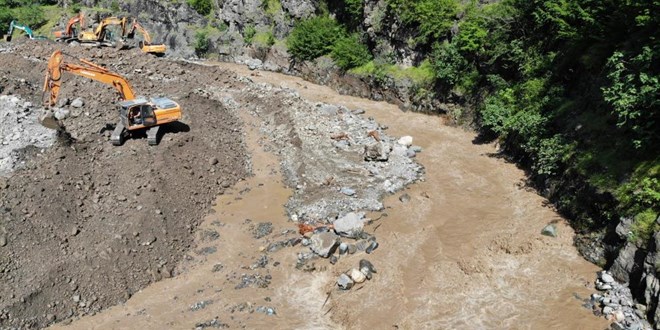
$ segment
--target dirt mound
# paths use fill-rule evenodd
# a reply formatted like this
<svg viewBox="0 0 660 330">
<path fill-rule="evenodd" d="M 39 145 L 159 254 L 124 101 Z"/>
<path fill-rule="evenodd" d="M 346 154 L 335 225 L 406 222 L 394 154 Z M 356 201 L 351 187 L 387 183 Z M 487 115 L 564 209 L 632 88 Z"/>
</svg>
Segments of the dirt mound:
<svg viewBox="0 0 660 330">
<path fill-rule="evenodd" d="M 139 50 L 119 52 L 113 49 L 87 49 L 80 47 L 66 47 L 63 51 L 77 57 L 86 58 L 126 76 L 138 94 L 148 96 L 168 96 L 179 103 L 184 113 L 181 123 L 167 126 L 159 146 L 151 148 L 144 137 L 129 139 L 122 147 L 114 147 L 107 141 L 111 128 L 117 121 L 116 103 L 118 94 L 108 86 L 65 73 L 60 105 L 69 115 L 63 121 L 68 134 L 49 149 L 26 148 L 21 154 L 25 165 L 7 178 L 0 178 L 0 281 L 5 284 L 0 289 L 0 328 L 15 327 L 27 328 L 38 327 L 76 315 L 90 314 L 125 300 L 148 283 L 176 274 L 175 266 L 193 242 L 191 233 L 202 218 L 215 196 L 250 172 L 250 165 L 244 145 L 240 122 L 233 112 L 197 88 L 215 81 L 240 89 L 242 84 L 225 71 L 169 61 L 142 54 Z M 54 50 L 63 46 L 56 43 L 24 41 L 0 52 L 0 94 L 13 94 L 34 104 L 42 102 L 40 91 L 47 59 Z M 80 96 L 85 104 L 77 109 L 67 101 Z"/>
</svg>

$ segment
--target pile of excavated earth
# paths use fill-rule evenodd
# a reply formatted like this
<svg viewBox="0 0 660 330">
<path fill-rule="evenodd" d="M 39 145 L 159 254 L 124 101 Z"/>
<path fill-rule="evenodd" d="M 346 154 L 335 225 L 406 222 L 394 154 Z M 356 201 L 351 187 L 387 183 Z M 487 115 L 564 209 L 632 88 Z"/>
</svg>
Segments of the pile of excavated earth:
<svg viewBox="0 0 660 330">
<path fill-rule="evenodd" d="M 185 272 L 177 267 L 188 251 L 194 249 L 194 231 L 219 194 L 251 173 L 251 164 L 238 111 L 247 111 L 261 118 L 267 148 L 278 155 L 285 180 L 295 192 L 285 207 L 294 228 L 303 236 L 267 248 L 271 250 L 301 243 L 297 266 L 304 268 L 309 260 L 328 257 L 331 263 L 343 254 L 374 251 L 378 246 L 377 238 L 364 227 L 376 219 L 367 219 L 364 212 L 383 209 L 382 198 L 423 177 L 423 168 L 413 160 L 420 148 L 414 146 L 410 137 L 394 138 L 385 134 L 386 128 L 357 111 L 332 105 L 304 101 L 295 91 L 255 83 L 215 67 L 172 61 L 143 54 L 138 50 L 97 49 L 28 40 L 1 46 L 0 51 L 0 103 L 3 119 L 0 123 L 0 277 L 0 327 L 38 328 L 75 317 L 94 313 L 125 301 L 150 283 Z M 59 133 L 34 124 L 43 111 L 41 89 L 48 59 L 54 50 L 63 48 L 70 61 L 83 57 L 126 77 L 139 96 L 167 96 L 180 104 L 184 116 L 181 122 L 165 126 L 158 146 L 148 146 L 145 136 L 136 135 L 117 148 L 109 143 L 110 134 L 118 120 L 118 94 L 109 86 L 66 73 L 55 113 L 65 129 Z M 343 290 L 374 276 L 377 266 L 365 259 L 336 280 Z"/>
<path fill-rule="evenodd" d="M 180 124 L 167 126 L 158 146 L 148 146 L 145 136 L 130 139 L 118 148 L 108 142 L 109 133 L 118 120 L 117 105 L 118 95 L 110 86 L 65 73 L 57 113 L 67 132 L 59 134 L 46 131 L 34 119 L 44 111 L 41 105 L 41 90 L 47 61 L 53 51 L 64 46 L 53 43 L 26 41 L 5 46 L 0 52 L 0 88 L 3 119 L 0 123 L 4 177 L 0 177 L 0 301 L 0 327 L 39 327 L 77 315 L 92 313 L 125 300 L 148 283 L 177 274 L 176 265 L 193 242 L 192 233 L 218 194 L 250 173 L 250 161 L 244 146 L 240 122 L 231 110 L 197 90 L 211 83 L 243 85 L 226 72 L 185 63 L 173 63 L 142 54 L 139 50 L 90 49 L 67 46 L 63 51 L 74 56 L 67 59 L 85 58 L 124 75 L 140 96 L 169 96 L 179 103 L 185 114 Z"/>
</svg>

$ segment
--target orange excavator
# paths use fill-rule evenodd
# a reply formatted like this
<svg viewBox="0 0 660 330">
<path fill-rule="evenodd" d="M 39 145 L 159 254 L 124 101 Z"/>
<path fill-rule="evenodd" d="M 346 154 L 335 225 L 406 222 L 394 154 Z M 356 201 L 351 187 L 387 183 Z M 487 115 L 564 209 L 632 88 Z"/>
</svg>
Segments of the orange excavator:
<svg viewBox="0 0 660 330">
<path fill-rule="evenodd" d="M 120 75 L 84 59 L 80 59 L 81 64 L 69 63 L 65 62 L 62 52 L 58 50 L 51 55 L 48 65 L 43 91 L 49 95 L 45 105 L 49 108 L 56 104 L 62 81 L 62 71 L 68 72 L 112 86 L 119 94 L 121 99 L 118 110 L 120 119 L 111 135 L 111 144 L 116 145 L 121 145 L 125 136 L 137 131 L 147 129 L 147 138 L 149 145 L 158 145 L 158 133 L 161 125 L 180 120 L 182 116 L 180 106 L 170 99 L 163 97 L 151 98 L 149 102 L 145 97 L 136 97 L 128 81 Z M 57 129 L 61 125 L 52 117 L 47 117 L 41 120 L 44 126 Z"/>
<path fill-rule="evenodd" d="M 108 17 L 103 19 L 93 31 L 82 31 L 77 40 L 82 43 L 93 44 L 97 46 L 115 46 L 115 40 L 123 37 L 126 33 L 127 20 L 125 17 L 121 18 L 117 17 Z M 121 31 L 118 36 L 113 36 L 111 31 L 108 28 L 112 26 L 120 26 Z M 122 43 L 118 44 L 122 46 Z"/>
<path fill-rule="evenodd" d="M 55 41 L 69 41 L 75 39 L 77 36 L 77 32 L 73 25 L 79 23 L 80 29 L 81 31 L 84 26 L 84 17 L 82 11 L 75 16 L 70 19 L 67 24 L 65 30 L 59 31 L 54 31 Z"/>
<path fill-rule="evenodd" d="M 142 36 L 144 40 L 139 42 L 139 48 L 144 52 L 154 54 L 158 56 L 164 55 L 167 47 L 163 44 L 152 44 L 150 35 L 146 29 L 134 19 L 130 29 L 126 35 L 128 39 L 133 39 L 137 30 Z"/>
</svg>

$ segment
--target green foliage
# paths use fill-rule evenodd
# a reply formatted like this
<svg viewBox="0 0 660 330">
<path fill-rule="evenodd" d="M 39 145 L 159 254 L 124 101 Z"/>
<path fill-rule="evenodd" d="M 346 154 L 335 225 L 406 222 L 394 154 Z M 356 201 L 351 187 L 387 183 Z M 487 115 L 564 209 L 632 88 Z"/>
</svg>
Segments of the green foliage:
<svg viewBox="0 0 660 330">
<path fill-rule="evenodd" d="M 621 209 L 628 213 L 635 213 L 647 208 L 660 208 L 660 161 L 656 160 L 642 163 L 638 166 L 630 179 L 616 190 L 615 195 L 620 204 Z"/>
<path fill-rule="evenodd" d="M 120 10 L 119 4 L 117 0 L 113 0 L 111 3 L 110 8 L 113 12 L 118 13 Z"/>
<path fill-rule="evenodd" d="M 436 79 L 442 84 L 451 87 L 455 85 L 459 80 L 468 66 L 468 62 L 460 53 L 455 43 L 446 42 L 434 44 L 431 56 L 431 62 Z"/>
<path fill-rule="evenodd" d="M 628 239 L 634 243 L 644 245 L 660 227 L 656 221 L 658 214 L 651 209 L 647 209 L 634 216 L 633 221 Z"/>
<path fill-rule="evenodd" d="M 362 17 L 363 13 L 363 0 L 343 0 L 346 12 L 354 17 Z"/>
<path fill-rule="evenodd" d="M 350 73 L 358 75 L 375 77 L 376 82 L 383 83 L 389 79 L 405 79 L 409 80 L 416 85 L 420 92 L 426 87 L 430 88 L 433 80 L 433 71 L 431 65 L 428 61 L 423 61 L 419 66 L 415 67 L 403 68 L 397 65 L 384 62 L 381 60 L 377 59 L 368 62 L 361 66 L 349 70 Z"/>
<path fill-rule="evenodd" d="M 417 38 L 417 42 L 426 43 L 441 38 L 446 37 L 454 22 L 459 10 L 458 0 L 419 0 L 415 1 L 405 0 L 387 0 L 389 7 L 401 18 L 404 23 L 417 27 L 419 34 Z"/>
<path fill-rule="evenodd" d="M 265 31 L 256 33 L 253 39 L 253 43 L 252 44 L 258 47 L 267 48 L 268 48 L 275 44 L 275 39 L 273 34 L 272 31 L 268 30 L 269 31 Z"/>
<path fill-rule="evenodd" d="M 353 35 L 338 39 L 332 47 L 331 56 L 336 64 L 340 67 L 345 70 L 360 66 L 370 61 L 372 57 L 367 47 L 361 43 L 357 34 L 353 34 Z"/>
<path fill-rule="evenodd" d="M 244 40 L 246 44 L 252 44 L 254 36 L 255 36 L 256 32 L 256 30 L 254 26 L 252 25 L 248 25 L 243 32 Z"/>
<path fill-rule="evenodd" d="M 194 47 L 195 51 L 198 56 L 202 56 L 206 54 L 210 48 L 210 42 L 208 36 L 208 31 L 204 30 L 201 30 L 196 32 L 195 36 Z"/>
<path fill-rule="evenodd" d="M 16 8 L 13 11 L 13 15 L 15 20 L 19 22 L 23 25 L 27 25 L 33 29 L 35 29 L 43 25 L 46 21 L 42 8 L 38 5 L 29 5 Z"/>
<path fill-rule="evenodd" d="M 195 9 L 198 13 L 202 15 L 206 15 L 210 14 L 213 9 L 213 4 L 212 0 L 187 0 L 188 5 Z"/>
<path fill-rule="evenodd" d="M 345 31 L 335 20 L 328 17 L 315 17 L 302 21 L 297 24 L 292 31 L 287 40 L 287 44 L 289 52 L 295 60 L 311 60 L 323 55 L 329 54 L 336 40 L 346 35 Z"/>
<path fill-rule="evenodd" d="M 654 136 L 659 132 L 655 131 L 657 123 L 653 118 L 658 119 L 658 112 L 660 89 L 660 80 L 657 73 L 657 64 L 659 51 L 646 46 L 642 48 L 640 54 L 626 56 L 621 52 L 616 52 L 607 60 L 608 75 L 610 84 L 602 88 L 605 101 L 609 103 L 618 119 L 617 126 L 629 128 L 637 134 L 636 138 L 633 142 L 638 148 L 653 141 Z"/>
<path fill-rule="evenodd" d="M 269 17 L 273 17 L 273 16 L 282 11 L 282 6 L 280 0 L 262 0 L 262 6 Z"/>
</svg>

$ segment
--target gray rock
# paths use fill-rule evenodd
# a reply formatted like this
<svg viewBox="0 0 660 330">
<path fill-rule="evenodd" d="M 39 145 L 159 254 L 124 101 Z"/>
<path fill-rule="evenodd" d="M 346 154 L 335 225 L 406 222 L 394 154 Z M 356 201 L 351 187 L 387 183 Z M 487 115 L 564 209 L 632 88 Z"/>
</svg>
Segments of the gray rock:
<svg viewBox="0 0 660 330">
<path fill-rule="evenodd" d="M 347 195 L 347 196 L 351 196 L 355 195 L 356 191 L 353 189 L 346 187 L 342 187 L 340 190 L 341 193 Z"/>
<path fill-rule="evenodd" d="M 366 278 L 370 280 L 372 278 L 372 274 L 377 272 L 373 264 L 365 259 L 361 259 L 359 264 L 359 268 L 362 273 L 366 276 Z"/>
<path fill-rule="evenodd" d="M 260 69 L 263 67 L 263 63 L 261 60 L 257 59 L 250 59 L 245 62 L 245 63 L 251 71 L 252 70 Z"/>
<path fill-rule="evenodd" d="M 419 153 L 422 152 L 423 148 L 420 146 L 412 146 L 408 149 L 414 151 L 415 153 Z"/>
<path fill-rule="evenodd" d="M 329 104 L 317 104 L 317 107 L 320 113 L 327 116 L 333 116 L 337 115 L 339 109 L 337 106 Z"/>
<path fill-rule="evenodd" d="M 348 290 L 352 288 L 354 284 L 353 280 L 346 274 L 342 274 L 338 277 L 337 282 L 338 287 L 343 290 Z"/>
<path fill-rule="evenodd" d="M 369 245 L 365 250 L 366 253 L 369 254 L 371 253 L 378 248 L 379 244 L 375 241 L 371 241 Z"/>
<path fill-rule="evenodd" d="M 359 262 L 359 265 L 360 269 L 367 269 L 371 272 L 373 273 L 377 273 L 377 271 L 376 269 L 371 262 L 365 259 L 361 259 Z"/>
<path fill-rule="evenodd" d="M 332 232 L 324 232 L 320 233 L 313 234 L 310 240 L 311 241 L 310 248 L 312 251 L 322 257 L 326 258 L 330 256 L 334 250 L 338 243 L 338 236 Z"/>
<path fill-rule="evenodd" d="M 416 155 L 415 151 L 414 151 L 410 149 L 409 148 L 406 152 L 406 156 L 410 158 L 412 158 L 416 157 Z"/>
<path fill-rule="evenodd" d="M 69 117 L 70 112 L 68 109 L 60 108 L 56 108 L 54 111 L 54 116 L 57 120 L 61 120 L 65 119 Z"/>
<path fill-rule="evenodd" d="M 361 109 L 356 109 L 351 112 L 356 115 L 364 114 L 365 112 L 365 110 Z"/>
<path fill-rule="evenodd" d="M 553 237 L 557 237 L 557 230 L 555 225 L 553 224 L 549 224 L 542 229 L 541 234 L 547 236 Z"/>
<path fill-rule="evenodd" d="M 359 213 L 351 212 L 334 221 L 333 224 L 335 232 L 341 236 L 354 238 L 359 236 L 363 232 L 364 224 L 364 213 Z"/>
<path fill-rule="evenodd" d="M 81 231 L 76 227 L 73 227 L 71 231 L 71 236 L 75 236 L 79 234 L 78 233 Z"/>
<path fill-rule="evenodd" d="M 623 239 L 627 238 L 630 232 L 630 226 L 632 225 L 633 219 L 629 217 L 621 217 L 619 223 L 616 227 L 615 231 L 618 236 Z"/>
<path fill-rule="evenodd" d="M 71 106 L 75 108 L 82 108 L 80 107 L 84 106 L 84 101 L 80 98 L 76 98 L 71 102 Z"/>
<path fill-rule="evenodd" d="M 608 306 L 605 306 L 602 311 L 604 313 L 602 314 L 608 315 L 612 313 L 614 311 L 612 307 Z"/>
<path fill-rule="evenodd" d="M 614 278 L 612 276 L 605 272 L 602 272 L 600 278 L 601 276 L 601 280 L 606 283 L 610 283 L 614 282 Z"/>
<path fill-rule="evenodd" d="M 635 255 L 637 254 L 638 248 L 635 244 L 628 242 L 620 251 L 609 270 L 612 275 L 625 283 L 630 281 L 629 277 L 633 270 L 636 266 Z"/>
<path fill-rule="evenodd" d="M 6 246 L 8 242 L 7 239 L 6 235 L 2 234 L 0 234 L 0 247 L 2 247 Z"/>
<path fill-rule="evenodd" d="M 348 244 L 348 252 L 349 254 L 353 254 L 357 252 L 357 245 L 355 244 Z"/>
<path fill-rule="evenodd" d="M 348 251 L 348 244 L 344 242 L 341 242 L 338 249 L 340 254 L 341 255 L 346 254 Z"/>
<path fill-rule="evenodd" d="M 608 284 L 600 284 L 596 286 L 597 289 L 602 291 L 611 290 L 612 288 L 612 286 Z"/>
<path fill-rule="evenodd" d="M 406 193 L 402 194 L 399 198 L 400 202 L 405 203 L 409 202 L 411 199 L 411 197 Z"/>
<path fill-rule="evenodd" d="M 364 149 L 364 159 L 367 161 L 387 161 L 389 158 L 389 147 L 383 144 L 383 142 L 378 142 L 373 144 L 365 146 Z"/>
</svg>

